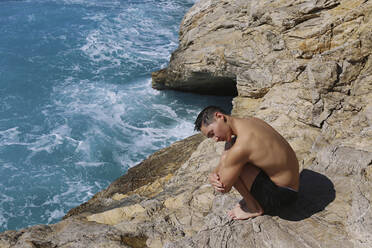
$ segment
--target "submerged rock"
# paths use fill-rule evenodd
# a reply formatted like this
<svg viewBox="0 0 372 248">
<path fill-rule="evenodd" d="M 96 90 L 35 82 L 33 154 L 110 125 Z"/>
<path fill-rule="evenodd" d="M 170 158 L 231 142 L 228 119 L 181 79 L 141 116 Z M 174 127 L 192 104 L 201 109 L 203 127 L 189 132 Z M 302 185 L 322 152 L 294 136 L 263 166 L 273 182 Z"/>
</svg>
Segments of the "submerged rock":
<svg viewBox="0 0 372 248">
<path fill-rule="evenodd" d="M 301 165 L 300 192 L 299 201 L 287 208 L 281 209 L 276 217 L 266 215 L 243 221 L 230 220 L 225 213 L 242 197 L 234 190 L 227 194 L 216 193 L 208 183 L 207 176 L 218 163 L 224 146 L 197 135 L 177 143 L 156 153 L 113 183 L 105 190 L 97 194 L 88 202 L 70 211 L 60 223 L 47 226 L 37 226 L 17 231 L 10 231 L 0 234 L 0 247 L 226 247 L 372 247 L 372 237 L 372 89 L 372 2 L 355 0 L 306 1 L 200 0 L 186 14 L 181 25 L 179 47 L 173 54 L 168 67 L 153 74 L 153 87 L 160 89 L 177 89 L 203 93 L 238 94 L 233 101 L 233 116 L 255 116 L 265 120 L 280 132 L 295 150 Z"/>
</svg>

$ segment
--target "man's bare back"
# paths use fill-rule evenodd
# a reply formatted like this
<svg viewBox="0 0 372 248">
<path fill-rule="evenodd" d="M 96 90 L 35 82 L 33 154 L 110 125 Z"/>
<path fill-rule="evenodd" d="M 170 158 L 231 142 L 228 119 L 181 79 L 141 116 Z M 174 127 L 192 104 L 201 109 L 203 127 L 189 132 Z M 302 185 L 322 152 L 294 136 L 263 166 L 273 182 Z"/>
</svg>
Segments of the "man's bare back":
<svg viewBox="0 0 372 248">
<path fill-rule="evenodd" d="M 226 150 L 222 156 L 219 164 L 209 178 L 216 190 L 224 193 L 229 191 L 233 185 L 244 198 L 247 210 L 242 210 L 243 206 L 239 205 L 230 212 L 230 216 L 240 219 L 250 218 L 259 215 L 263 213 L 263 209 L 260 205 L 265 204 L 258 194 L 265 195 L 266 192 L 261 193 L 256 189 L 261 187 L 257 181 L 262 181 L 269 184 L 274 194 L 278 195 L 277 191 L 281 192 L 286 190 L 296 192 L 299 187 L 299 166 L 295 153 L 288 143 L 281 135 L 265 122 L 257 118 L 251 117 L 246 119 L 233 117 L 225 114 L 219 111 L 215 111 L 212 118 L 211 111 L 207 111 L 211 118 L 207 118 L 208 123 L 202 121 L 197 124 L 198 119 L 202 118 L 203 110 L 195 123 L 203 134 L 218 141 L 225 141 L 230 144 L 235 140 L 230 149 Z M 282 198 L 284 198 L 293 192 L 284 192 Z M 251 190 L 257 191 L 256 197 L 252 197 Z M 238 217 L 235 212 L 240 212 Z M 236 139 L 232 139 L 235 135 Z"/>
<path fill-rule="evenodd" d="M 252 117 L 245 119 L 230 117 L 231 125 L 234 130 L 237 137 L 235 144 L 226 152 L 228 153 L 236 149 L 244 153 L 246 157 L 242 156 L 243 161 L 240 161 L 245 164 L 249 163 L 263 170 L 277 186 L 288 187 L 298 191 L 299 183 L 299 165 L 295 154 L 293 150 L 285 139 L 269 125 L 262 120 Z"/>
</svg>

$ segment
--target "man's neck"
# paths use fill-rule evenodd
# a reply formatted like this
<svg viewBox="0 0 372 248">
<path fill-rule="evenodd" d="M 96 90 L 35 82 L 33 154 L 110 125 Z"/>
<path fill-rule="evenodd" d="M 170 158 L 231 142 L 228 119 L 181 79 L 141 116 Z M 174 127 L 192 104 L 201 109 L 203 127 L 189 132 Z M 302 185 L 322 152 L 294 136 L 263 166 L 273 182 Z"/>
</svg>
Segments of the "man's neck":
<svg viewBox="0 0 372 248">
<path fill-rule="evenodd" d="M 235 120 L 235 118 L 230 116 L 226 116 L 227 121 L 226 122 L 226 123 L 229 127 L 231 131 L 231 135 L 237 136 L 236 135 Z"/>
</svg>

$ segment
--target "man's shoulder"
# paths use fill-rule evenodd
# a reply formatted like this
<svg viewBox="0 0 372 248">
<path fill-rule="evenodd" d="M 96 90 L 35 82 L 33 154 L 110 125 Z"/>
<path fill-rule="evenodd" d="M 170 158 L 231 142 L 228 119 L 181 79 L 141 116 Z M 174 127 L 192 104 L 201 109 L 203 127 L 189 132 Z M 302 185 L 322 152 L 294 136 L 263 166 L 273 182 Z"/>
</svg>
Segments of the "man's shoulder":
<svg viewBox="0 0 372 248">
<path fill-rule="evenodd" d="M 256 137 L 257 135 L 265 130 L 270 127 L 272 128 L 269 124 L 265 122 L 265 121 L 255 117 L 249 117 L 245 118 L 238 118 L 235 120 L 236 134 L 239 138 L 239 141 L 245 143 L 251 143 L 252 138 Z"/>
<path fill-rule="evenodd" d="M 256 118 L 252 117 L 241 118 L 235 117 L 234 119 L 235 125 L 238 129 L 239 132 L 245 133 L 247 131 L 246 128 L 252 125 L 254 125 L 254 123 L 256 120 Z M 236 134 L 239 135 L 239 134 L 240 133 Z"/>
<path fill-rule="evenodd" d="M 235 143 L 230 149 L 226 151 L 226 159 L 232 163 L 232 164 L 243 163 L 247 163 L 249 160 L 249 150 L 243 146 L 237 143 Z"/>
<path fill-rule="evenodd" d="M 245 120 L 244 118 L 244 120 L 238 123 L 238 125 L 236 125 L 236 136 L 238 137 L 236 142 L 240 143 L 241 144 L 249 143 L 252 135 L 254 135 L 255 131 L 255 124 L 250 120 Z"/>
<path fill-rule="evenodd" d="M 250 146 L 249 144 L 244 138 L 236 137 L 236 141 L 235 142 L 231 147 L 229 150 L 230 152 L 236 154 L 248 154 L 250 150 Z"/>
<path fill-rule="evenodd" d="M 248 117 L 239 118 L 241 117 L 234 117 L 234 121 L 238 123 L 240 124 L 238 125 L 254 125 L 261 122 L 261 123 L 263 122 L 267 123 L 265 121 L 259 118 L 251 116 L 246 116 Z"/>
</svg>

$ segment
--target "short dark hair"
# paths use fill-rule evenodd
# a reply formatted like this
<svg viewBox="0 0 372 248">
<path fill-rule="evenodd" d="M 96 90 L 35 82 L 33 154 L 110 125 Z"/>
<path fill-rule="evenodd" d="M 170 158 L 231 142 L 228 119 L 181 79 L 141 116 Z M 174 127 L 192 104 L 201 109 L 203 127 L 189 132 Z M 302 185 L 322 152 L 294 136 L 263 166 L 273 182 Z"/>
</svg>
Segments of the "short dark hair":
<svg viewBox="0 0 372 248">
<path fill-rule="evenodd" d="M 203 124 L 207 126 L 213 122 L 214 120 L 214 113 L 219 112 L 223 113 L 221 114 L 226 114 L 226 113 L 222 108 L 215 106 L 208 106 L 201 111 L 197 117 L 197 118 L 194 124 L 195 124 L 194 130 L 196 131 L 200 131 L 201 127 Z"/>
</svg>

